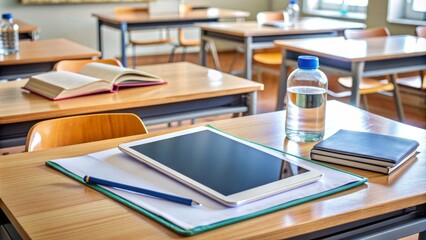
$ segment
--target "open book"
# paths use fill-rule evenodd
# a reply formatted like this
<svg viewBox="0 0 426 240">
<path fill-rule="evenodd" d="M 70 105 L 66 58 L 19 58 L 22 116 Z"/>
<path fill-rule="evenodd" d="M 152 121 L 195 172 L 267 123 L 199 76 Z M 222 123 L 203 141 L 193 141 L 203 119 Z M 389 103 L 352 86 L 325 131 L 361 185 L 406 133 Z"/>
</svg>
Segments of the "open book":
<svg viewBox="0 0 426 240">
<path fill-rule="evenodd" d="M 23 88 L 53 100 L 57 100 L 92 94 L 100 92 L 114 92 L 120 87 L 146 86 L 167 83 L 159 77 L 142 71 L 106 64 L 93 62 L 83 66 L 78 73 L 63 71 L 53 71 L 36 75 L 31 77 Z"/>
</svg>

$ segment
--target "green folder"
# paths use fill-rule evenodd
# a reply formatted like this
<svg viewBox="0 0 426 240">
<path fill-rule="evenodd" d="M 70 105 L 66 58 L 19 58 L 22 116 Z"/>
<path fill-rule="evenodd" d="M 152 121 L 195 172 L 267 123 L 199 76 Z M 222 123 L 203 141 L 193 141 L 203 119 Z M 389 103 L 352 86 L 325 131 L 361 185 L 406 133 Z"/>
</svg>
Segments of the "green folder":
<svg viewBox="0 0 426 240">
<path fill-rule="evenodd" d="M 191 229 L 184 229 L 169 221 L 121 197 L 98 185 L 88 184 L 80 177 L 64 168 L 58 164 L 51 161 L 46 162 L 46 165 L 72 178 L 85 185 L 94 189 L 142 214 L 160 223 L 179 234 L 187 236 L 194 235 L 224 226 L 242 221 L 273 212 L 310 201 L 316 199 L 346 190 L 366 183 L 368 179 L 364 177 L 319 163 L 314 161 L 297 156 L 257 143 L 250 141 L 248 141 L 274 150 L 283 153 L 296 157 L 305 161 L 307 161 L 338 171 L 358 177 L 360 181 L 353 182 L 334 189 L 311 195 L 310 196 L 298 199 L 274 206 L 260 211 L 237 217 L 214 223 L 209 225 L 196 227 Z M 212 126 L 208 126 L 213 128 Z M 216 130 L 220 130 L 215 128 Z"/>
</svg>

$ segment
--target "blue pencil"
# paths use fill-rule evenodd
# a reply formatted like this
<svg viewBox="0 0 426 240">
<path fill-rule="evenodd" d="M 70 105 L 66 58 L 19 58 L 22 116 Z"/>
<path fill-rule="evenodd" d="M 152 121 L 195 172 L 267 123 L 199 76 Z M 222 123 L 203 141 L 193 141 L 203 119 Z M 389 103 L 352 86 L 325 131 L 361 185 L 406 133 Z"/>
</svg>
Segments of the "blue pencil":
<svg viewBox="0 0 426 240">
<path fill-rule="evenodd" d="M 201 206 L 201 204 L 191 199 L 181 197 L 164 193 L 158 192 L 151 190 L 146 189 L 114 182 L 89 176 L 85 175 L 87 176 L 84 176 L 84 180 L 86 183 L 95 184 L 112 187 L 131 191 L 147 195 L 161 199 L 163 199 L 191 206 Z"/>
</svg>

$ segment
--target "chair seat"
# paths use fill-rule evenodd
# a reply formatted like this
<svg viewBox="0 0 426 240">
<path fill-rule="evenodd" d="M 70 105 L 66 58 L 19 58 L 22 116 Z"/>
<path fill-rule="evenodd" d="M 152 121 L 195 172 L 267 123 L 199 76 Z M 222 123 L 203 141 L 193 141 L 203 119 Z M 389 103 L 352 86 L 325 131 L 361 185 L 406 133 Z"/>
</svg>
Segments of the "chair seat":
<svg viewBox="0 0 426 240">
<path fill-rule="evenodd" d="M 385 79 L 381 80 L 374 79 L 370 78 L 363 78 L 360 83 L 359 87 L 361 96 L 363 94 L 369 94 L 376 93 L 379 91 L 393 91 L 394 87 L 392 83 Z M 341 85 L 345 87 L 350 88 L 352 87 L 352 77 L 341 77 L 337 80 Z"/>
<path fill-rule="evenodd" d="M 160 39 L 149 41 L 145 41 L 131 40 L 130 43 L 131 45 L 144 46 L 159 44 L 171 43 L 172 41 L 172 39 L 170 38 L 166 38 L 164 39 Z"/>
<path fill-rule="evenodd" d="M 277 66 L 281 65 L 282 61 L 282 54 L 279 52 L 264 52 L 260 53 L 256 53 L 253 55 L 253 59 L 256 63 L 268 65 L 277 65 Z"/>
<path fill-rule="evenodd" d="M 200 46 L 201 42 L 198 40 L 188 40 L 184 39 L 186 40 L 181 40 L 180 42 L 180 46 L 185 47 L 191 47 Z"/>
</svg>

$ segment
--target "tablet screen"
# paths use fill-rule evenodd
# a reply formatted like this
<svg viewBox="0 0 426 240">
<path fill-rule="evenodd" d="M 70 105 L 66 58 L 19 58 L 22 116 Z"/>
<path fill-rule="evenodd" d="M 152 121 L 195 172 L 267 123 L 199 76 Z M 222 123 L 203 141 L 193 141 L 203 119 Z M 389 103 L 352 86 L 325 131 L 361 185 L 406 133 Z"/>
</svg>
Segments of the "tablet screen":
<svg viewBox="0 0 426 240">
<path fill-rule="evenodd" d="M 132 149 L 151 158 L 176 171 L 226 196 L 264 185 L 273 182 L 309 171 L 309 170 L 257 149 L 208 130 L 205 130 L 197 132 L 129 147 Z"/>
</svg>

